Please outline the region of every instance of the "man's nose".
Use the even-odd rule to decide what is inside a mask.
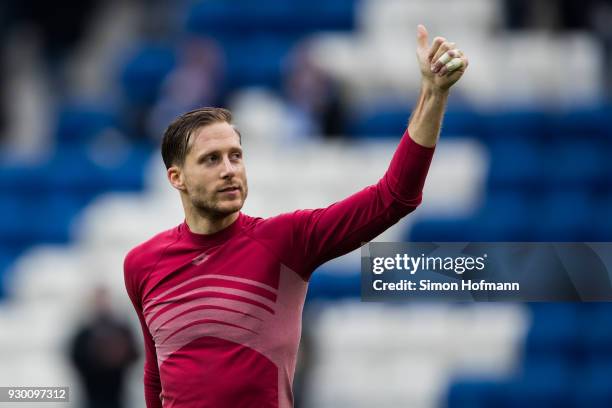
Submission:
[[[223,162],[223,169],[221,175],[222,178],[230,178],[234,176],[236,170],[234,166],[230,160],[229,161],[229,157],[224,157]]]

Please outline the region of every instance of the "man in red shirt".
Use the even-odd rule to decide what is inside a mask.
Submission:
[[[145,397],[148,408],[243,407],[293,407],[292,384],[301,329],[301,315],[309,279],[313,270],[325,262],[357,248],[378,235],[420,205],[423,187],[435,147],[450,87],[463,75],[468,63],[462,52],[439,36],[429,45],[426,28],[419,26],[417,36],[417,56],[422,77],[422,90],[407,130],[401,140],[387,171],[378,183],[326,208],[296,211],[266,219],[252,217],[240,212],[248,191],[239,133],[231,124],[231,114],[224,109],[202,108],[182,115],[167,128],[162,144],[162,153],[171,185],[179,191],[185,213],[185,222],[154,237],[130,251],[124,261],[125,285],[142,325],[146,356],[144,371]]]

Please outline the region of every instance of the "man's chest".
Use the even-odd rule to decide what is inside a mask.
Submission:
[[[218,336],[229,336],[236,341],[244,342],[259,334],[276,314],[280,265],[279,260],[264,247],[247,239],[232,243],[204,248],[170,252],[162,257],[155,268],[148,277],[143,294],[143,310],[148,327],[157,345],[184,343],[186,339],[205,335]]]

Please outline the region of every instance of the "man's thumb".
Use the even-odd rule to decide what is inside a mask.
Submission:
[[[428,47],[428,34],[427,30],[424,25],[420,24],[417,27],[417,44],[419,49],[427,49]]]

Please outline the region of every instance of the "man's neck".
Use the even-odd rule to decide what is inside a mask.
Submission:
[[[236,221],[239,215],[238,211],[223,217],[215,218],[203,216],[195,211],[186,212],[186,222],[191,232],[198,234],[212,234],[222,230],[228,227]]]

